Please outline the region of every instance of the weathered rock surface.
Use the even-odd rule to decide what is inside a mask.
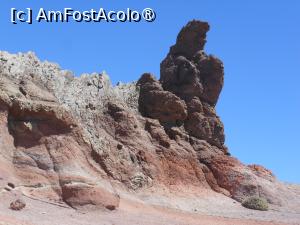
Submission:
[[[165,190],[170,190],[176,187],[185,187],[178,191],[182,193],[194,188],[211,189],[241,201],[250,196],[264,197],[269,203],[277,205],[285,204],[284,186],[280,185],[271,172],[258,165],[247,166],[230,156],[225,145],[224,127],[216,112],[215,107],[223,85],[224,78],[223,63],[214,56],[206,55],[203,49],[209,27],[207,23],[198,21],[190,21],[179,34],[176,43],[161,64],[161,76],[158,81],[150,74],[146,73],[135,83],[112,86],[106,74],[84,74],[80,77],[73,76],[71,72],[60,69],[58,65],[47,62],[40,62],[33,53],[12,55],[6,52],[0,52],[0,188],[4,188],[8,182],[14,183],[16,188],[32,196],[36,196],[64,202],[70,206],[76,208],[89,205],[112,210],[118,207],[120,198],[118,192],[120,188],[129,192],[137,192],[150,187],[161,187]]]
[[[139,110],[143,116],[149,117],[157,119],[162,122],[167,122],[174,123],[182,121],[186,119],[187,115],[187,108],[184,101],[183,101],[173,93],[166,91],[164,91],[159,82],[155,80],[155,78],[150,74],[144,74],[140,79],[137,84],[140,88],[139,106]]]
[[[26,202],[25,204],[24,200],[20,199],[18,199],[16,200],[12,202],[11,201],[10,208],[10,209],[18,211],[21,210],[26,207]]]

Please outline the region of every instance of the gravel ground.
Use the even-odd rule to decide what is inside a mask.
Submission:
[[[119,209],[112,211],[83,209],[79,210],[75,210],[65,205],[59,206],[37,200],[35,200],[22,196],[26,203],[26,208],[21,211],[13,211],[9,209],[10,202],[22,195],[19,193],[6,192],[1,194],[0,201],[0,225],[101,225],[140,225],[144,224],[155,225],[197,225],[255,225],[272,224],[276,225],[291,224],[300,224],[300,213],[284,211],[284,209],[272,209],[266,212],[251,210],[243,208],[238,202],[219,194],[206,190],[201,191],[197,190],[197,195],[190,193],[190,195],[185,194],[181,196],[175,195],[171,193],[159,195],[160,191],[156,190],[147,190],[134,196],[127,193],[121,193],[121,200]]]

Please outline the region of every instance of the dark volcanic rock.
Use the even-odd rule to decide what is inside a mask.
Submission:
[[[178,97],[172,93],[168,91],[164,91],[159,82],[150,74],[145,73],[147,74],[143,74],[137,84],[140,88],[139,109],[142,114],[147,117],[158,119],[162,122],[175,122],[183,121],[187,116],[186,106],[184,102]]]
[[[140,112],[145,116],[158,119],[162,122],[179,120],[184,122],[184,126],[190,135],[207,141],[211,144],[225,149],[224,144],[225,138],[223,124],[215,112],[214,108],[216,104],[223,85],[224,75],[222,62],[213,56],[208,56],[203,52],[203,48],[206,41],[206,33],[209,29],[208,23],[197,21],[191,21],[182,29],[177,38],[176,44],[172,46],[169,53],[161,64],[161,73],[160,82],[156,81],[152,76],[146,74],[142,76],[138,83],[141,87],[139,102]],[[187,105],[187,110],[183,109],[183,105]]]
[[[203,47],[206,41],[206,33],[209,29],[209,24],[198,21],[192,21],[185,26],[179,34],[175,45],[171,48],[169,53],[165,59],[161,62],[161,75],[160,80],[164,89],[174,93],[184,100],[188,100],[196,96],[213,106],[216,104],[223,85],[224,77],[223,65],[221,61],[215,57],[206,55],[203,51]]]
[[[207,115],[197,112],[192,112],[194,113],[190,113],[186,121],[185,122],[185,127],[188,132],[193,136],[207,141],[212,144],[215,145],[220,148],[223,148],[224,142],[225,140],[223,124],[218,117],[205,116]]]
[[[183,55],[189,58],[193,57],[195,53],[203,49],[206,42],[206,34],[209,29],[209,23],[200,21],[194,20],[190,22],[180,31],[180,32],[177,37],[176,44],[177,45],[172,46],[170,50],[171,54],[175,56],[179,55]]]

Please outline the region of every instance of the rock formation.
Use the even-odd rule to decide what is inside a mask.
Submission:
[[[276,186],[276,180],[272,173],[260,166],[247,166],[230,156],[225,145],[224,127],[216,112],[215,107],[224,82],[223,64],[218,58],[206,54],[203,50],[209,25],[205,22],[191,21],[180,31],[175,44],[161,64],[160,80],[156,80],[152,74],[146,73],[135,83],[112,86],[106,74],[84,74],[79,77],[73,76],[71,72],[59,69],[58,65],[47,62],[40,62],[33,53],[11,55],[5,51],[0,54],[0,188],[6,187],[8,181],[28,195],[46,198],[56,201],[63,201],[72,207],[76,208],[88,205],[112,210],[118,208],[120,188],[129,192],[137,192],[148,187],[162,187],[167,190],[175,186],[185,187],[180,191],[184,192],[191,187],[211,189],[241,201],[250,195],[263,197],[273,204],[282,204],[281,189]]]

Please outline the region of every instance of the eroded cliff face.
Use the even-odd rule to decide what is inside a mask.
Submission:
[[[106,74],[85,74],[80,77],[75,77],[68,71],[61,70],[57,65],[47,62],[40,62],[33,53],[12,55],[6,52],[0,52],[0,188],[4,187],[8,182],[12,182],[26,194],[48,198],[57,201],[63,201],[73,207],[91,205],[113,209],[117,208],[119,203],[118,187],[122,187],[129,191],[140,191],[148,187],[163,187],[167,190],[175,186],[182,187],[182,193],[191,187],[212,189],[241,201],[247,196],[260,196],[275,204],[283,204],[273,174],[261,166],[245,166],[236,159],[230,156],[224,143],[225,138],[223,125],[214,108],[224,83],[224,72],[222,62],[214,56],[208,55],[203,50],[209,25],[205,22],[191,21],[180,31],[175,44],[161,64],[160,80],[156,80],[153,75],[146,73],[135,83],[112,86]]]

